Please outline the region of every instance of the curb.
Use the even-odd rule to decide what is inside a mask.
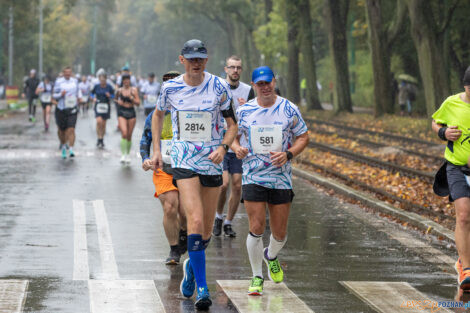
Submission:
[[[442,237],[446,240],[454,243],[455,239],[454,232],[446,228],[435,222],[421,216],[415,213],[409,212],[392,206],[385,202],[376,199],[363,192],[357,190],[335,181],[321,176],[315,173],[307,172],[294,167],[292,169],[293,174],[314,183],[333,189],[337,192],[359,201],[380,212],[399,218],[399,219],[412,225],[427,233],[430,233],[437,236]]]

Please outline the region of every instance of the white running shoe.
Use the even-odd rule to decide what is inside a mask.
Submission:
[[[120,163],[125,163],[126,161],[126,155],[122,155],[120,159]]]
[[[127,154],[126,157],[125,162],[128,164],[132,163],[131,162],[131,158],[129,154]]]

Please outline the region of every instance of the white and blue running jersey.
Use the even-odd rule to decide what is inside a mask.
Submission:
[[[238,99],[241,98],[245,99],[245,101],[248,101],[254,98],[254,91],[253,91],[251,86],[247,84],[240,81],[239,80],[239,84],[235,89],[232,85],[231,88],[231,93],[232,91],[234,110],[237,110],[240,105]]]
[[[54,85],[53,92],[53,97],[58,101],[57,105],[57,109],[62,110],[66,109],[70,109],[75,110],[78,103],[78,99],[82,97],[82,94],[78,86],[78,80],[72,76],[68,79],[62,77],[57,79]],[[62,91],[66,91],[65,97],[61,95]]]
[[[157,110],[165,112],[170,110],[172,118],[172,126],[173,134],[171,156],[171,162],[172,168],[182,168],[189,169],[199,174],[206,175],[222,175],[222,164],[215,164],[207,158],[212,152],[218,148],[222,141],[223,135],[222,111],[228,110],[231,106],[232,96],[230,89],[225,80],[209,73],[205,72],[205,76],[203,82],[198,86],[190,86],[185,83],[182,75],[163,84],[157,104]],[[198,132],[201,125],[203,130],[208,132],[207,140],[201,141],[184,140],[182,137],[191,135],[192,130]],[[190,122],[193,117],[200,118],[196,124]]]
[[[280,151],[287,151],[292,145],[294,137],[306,133],[308,129],[297,106],[284,98],[277,96],[275,104],[267,108],[259,106],[256,98],[237,108],[238,128],[240,139],[240,143],[242,147],[248,148],[249,152],[243,160],[243,168],[242,185],[253,184],[260,185],[272,189],[292,189],[291,168],[291,162],[289,161],[281,167],[276,167],[272,165],[269,154],[253,153],[252,138],[251,139],[252,128],[266,126],[274,126],[279,125],[282,129],[282,146]]]

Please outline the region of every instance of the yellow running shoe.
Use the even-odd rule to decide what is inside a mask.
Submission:
[[[249,289],[248,290],[248,295],[259,296],[257,295],[262,295],[264,279],[258,276],[256,276],[252,278]]]
[[[265,248],[263,254],[265,263],[266,263],[268,271],[268,275],[271,281],[275,282],[276,283],[281,283],[283,280],[283,271],[277,257],[275,259],[271,260],[268,258],[267,251],[268,248]]]

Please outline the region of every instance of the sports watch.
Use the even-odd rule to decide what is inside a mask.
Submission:
[[[287,150],[286,152],[287,160],[291,160],[293,157],[293,156],[292,152],[291,152]]]
[[[229,146],[226,144],[221,144],[221,146],[225,149],[226,153],[229,149]]]

